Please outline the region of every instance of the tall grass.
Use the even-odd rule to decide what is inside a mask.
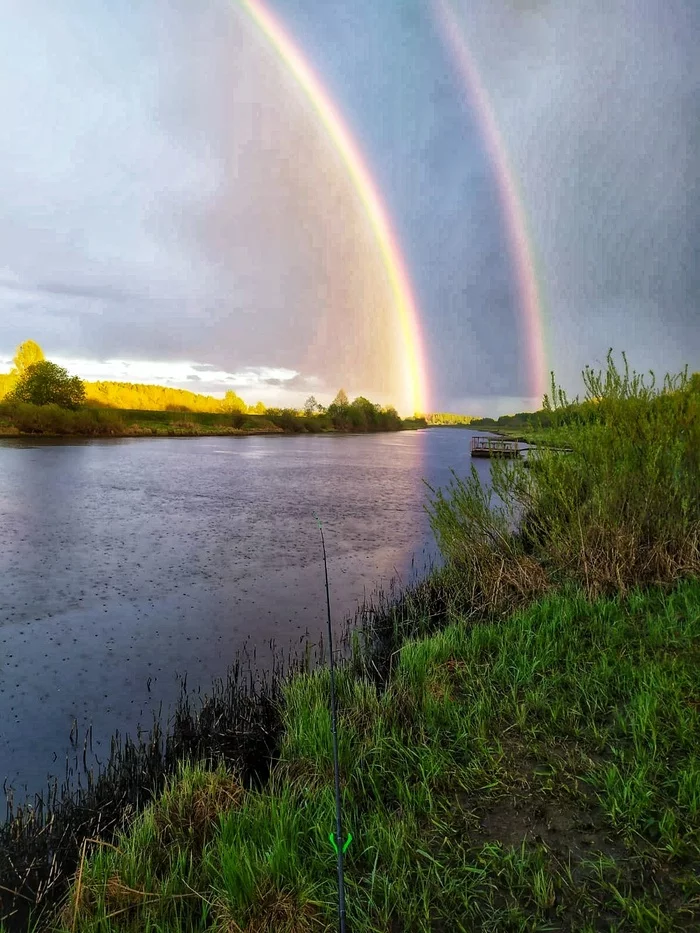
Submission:
[[[503,611],[525,603],[550,588],[573,582],[591,596],[625,592],[638,585],[670,583],[686,575],[700,574],[700,395],[683,374],[666,377],[661,388],[629,369],[626,359],[620,371],[609,354],[606,371],[585,370],[586,400],[573,408],[553,378],[551,409],[562,414],[556,434],[572,450],[566,453],[544,448],[531,452],[528,470],[519,462],[492,461],[492,491],[483,491],[475,470],[465,479],[455,477],[449,490],[434,491],[428,512],[442,551],[470,588],[476,605],[490,611]]]
[[[281,721],[277,703],[283,671],[299,663],[293,657],[285,661],[277,655],[272,672],[262,677],[238,657],[225,678],[214,682],[209,693],[193,695],[182,681],[180,698],[166,731],[157,720],[151,731],[136,741],[116,735],[112,740],[110,758],[98,775],[83,767],[87,786],[67,781],[62,787],[55,780],[46,795],[16,809],[8,799],[7,821],[0,825],[0,919],[13,931],[25,931],[32,915],[43,919],[65,892],[71,874],[80,862],[87,840],[99,838],[101,847],[108,848],[113,834],[162,790],[167,778],[190,762],[226,763],[245,786],[259,785],[268,778],[271,757],[279,738]],[[176,848],[184,838],[190,849],[198,834],[188,837],[187,820],[198,821],[197,810],[203,806],[208,814],[225,808],[226,793],[238,793],[226,783],[223,790],[206,778],[204,788],[209,787],[218,806],[208,804],[200,782],[189,796],[178,793],[179,805],[164,797],[161,806],[170,814],[158,839]],[[75,738],[75,749],[90,742],[87,735],[84,743]],[[81,775],[77,755],[74,770]]]
[[[694,872],[700,863],[700,700],[695,652],[700,638],[700,584],[684,583],[668,595],[658,591],[590,603],[580,594],[551,597],[497,626],[455,624],[429,638],[404,645],[385,692],[343,670],[338,677],[344,820],[354,837],[345,859],[350,930],[356,931],[503,930],[691,929],[700,919],[700,884]],[[282,706],[284,731],[279,760],[265,788],[244,790],[233,772],[186,767],[168,784],[168,791],[107,846],[92,843],[58,927],[67,931],[311,931],[336,929],[337,893],[334,854],[327,839],[335,814],[326,670],[294,677],[286,686]]]

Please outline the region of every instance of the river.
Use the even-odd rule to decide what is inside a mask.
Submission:
[[[134,732],[139,723],[148,727],[159,704],[167,711],[179,693],[178,676],[187,675],[188,686],[206,688],[225,671],[243,645],[264,655],[272,639],[282,651],[319,638],[326,621],[319,533],[314,513],[324,522],[335,623],[351,615],[362,598],[395,577],[405,584],[437,554],[424,508],[427,492],[423,479],[435,487],[449,482],[451,467],[462,475],[470,468],[470,430],[436,428],[395,434],[69,440],[0,439],[0,776],[15,788],[16,800],[45,788],[48,775],[64,776],[71,724],[93,725],[93,748],[104,761],[113,731]],[[488,460],[474,463],[486,480],[490,469]]]

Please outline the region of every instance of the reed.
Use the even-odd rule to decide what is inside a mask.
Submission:
[[[109,760],[97,775],[81,759],[79,749],[90,742],[90,735],[71,737],[77,752],[74,767],[67,767],[64,782],[53,779],[46,793],[21,806],[14,806],[11,794],[7,799],[6,822],[0,826],[0,917],[13,930],[25,930],[32,916],[41,917],[64,897],[68,881],[79,862],[83,841],[92,838],[107,844],[116,831],[160,793],[169,777],[189,761],[206,762],[213,767],[222,762],[235,769],[246,786],[265,783],[282,725],[277,704],[285,661],[278,657],[270,672],[261,674],[239,660],[230,669],[226,678],[215,681],[209,693],[193,695],[184,680],[173,717],[165,725],[156,717],[150,731],[136,740],[116,734],[112,739]]]

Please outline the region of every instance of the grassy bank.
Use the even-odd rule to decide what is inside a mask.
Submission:
[[[591,603],[578,594],[547,598],[500,625],[455,623],[431,638],[410,642],[401,649],[386,691],[346,669],[340,679],[340,750],[346,827],[354,834],[346,862],[350,930],[687,930],[700,923],[700,683],[696,674],[700,639],[700,583],[679,584],[670,594],[659,591]],[[234,772],[186,766],[156,802],[108,845],[91,844],[57,929],[89,931],[125,930],[332,930],[336,908],[335,860],[327,838],[334,816],[327,672],[296,677],[284,690],[284,736],[272,779],[263,790],[245,790]]]
[[[264,417],[251,415],[239,418],[230,414],[103,409],[81,409],[72,411],[53,405],[37,406],[26,404],[16,404],[0,410],[0,436],[75,436],[98,437],[180,436],[235,435],[257,433],[283,433],[283,429]]]
[[[352,424],[338,428],[330,417],[319,415],[301,415],[295,412],[271,410],[264,415],[235,413],[130,410],[105,408],[86,408],[70,410],[54,405],[37,406],[25,403],[0,405],[0,436],[104,436],[108,437],[240,435],[261,434],[283,434],[388,431],[425,427],[425,423],[419,419],[401,419],[381,416],[375,425]]]

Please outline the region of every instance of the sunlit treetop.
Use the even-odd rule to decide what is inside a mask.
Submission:
[[[13,359],[14,366],[13,373],[17,375],[22,375],[32,364],[45,361],[45,355],[41,347],[34,340],[26,340],[18,346]]]

